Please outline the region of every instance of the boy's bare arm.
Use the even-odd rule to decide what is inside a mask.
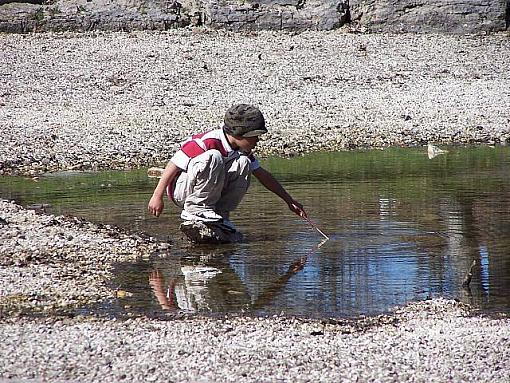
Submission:
[[[173,180],[176,177],[180,170],[176,165],[169,161],[157,185],[149,202],[148,207],[149,212],[157,217],[161,214],[164,208],[163,196],[167,187]]]
[[[274,177],[271,173],[261,167],[253,171],[253,175],[260,181],[263,186],[269,190],[277,195],[286,202],[290,210],[301,217],[306,218],[307,214],[304,209],[302,205],[291,197],[290,195],[283,187]]]

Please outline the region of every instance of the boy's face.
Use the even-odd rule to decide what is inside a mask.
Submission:
[[[242,152],[249,153],[255,148],[260,138],[259,136],[256,136],[252,137],[235,137],[236,139],[236,143],[239,148]]]

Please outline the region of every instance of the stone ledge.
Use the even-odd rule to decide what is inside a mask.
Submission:
[[[203,25],[235,31],[276,30],[302,31],[307,30],[332,30],[348,24],[353,31],[405,33],[442,32],[459,34],[466,33],[487,33],[507,30],[510,23],[510,0],[291,0],[114,0],[0,0],[0,32],[18,33],[56,31],[83,31],[100,30],[105,31],[166,30],[191,25]]]
[[[79,32],[95,30],[110,31],[151,30],[164,30],[189,25],[191,21],[188,17],[181,15],[181,8],[180,3],[173,1],[131,1],[124,0],[112,2],[104,0],[72,0],[68,1],[60,0],[49,0],[42,3],[24,2],[0,2],[0,32],[6,32],[10,33],[75,31]]]

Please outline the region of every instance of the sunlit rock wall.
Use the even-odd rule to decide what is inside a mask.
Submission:
[[[237,31],[244,30],[328,30],[338,28],[346,24],[356,30],[376,32],[434,32],[467,33],[502,31],[508,28],[510,21],[510,0],[0,0],[0,32],[19,32],[71,30],[76,31],[101,30],[162,30],[190,25],[203,25]]]
[[[510,13],[510,0],[349,0],[350,20],[362,28],[374,32],[384,31],[389,32],[440,32],[463,33],[502,31],[508,28]]]
[[[204,20],[206,25],[234,30],[258,30],[262,29],[279,30],[329,30],[337,28],[345,24],[348,20],[348,0],[249,0],[245,1],[235,0],[203,0]]]
[[[181,5],[178,1],[158,0],[147,1],[143,0],[0,0],[0,32],[21,32],[62,31],[67,30],[78,31],[101,30],[117,31],[130,30],[163,30],[188,24],[189,19],[181,17]]]

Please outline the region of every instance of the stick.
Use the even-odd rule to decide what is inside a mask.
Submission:
[[[325,234],[317,227],[315,223],[314,223],[307,217],[302,217],[316,230],[327,240],[329,240],[329,237]]]

